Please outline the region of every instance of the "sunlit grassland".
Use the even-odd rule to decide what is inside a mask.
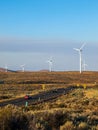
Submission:
[[[50,89],[61,87],[67,87],[71,85],[78,86],[84,85],[89,86],[97,86],[98,80],[98,72],[84,72],[81,74],[78,72],[22,72],[6,72],[0,72],[0,99],[5,98],[11,98],[20,97],[26,94],[34,94],[40,91],[43,91],[43,84],[44,86],[44,91],[46,91]]]
[[[21,129],[26,130],[39,130],[37,129],[46,130],[98,130],[98,72],[84,72],[80,75],[79,72],[27,72],[21,73],[19,72],[15,73],[11,73],[7,72],[9,73],[0,73],[0,96],[1,96],[0,100],[4,100],[9,99],[21,97],[25,95],[27,93],[32,95],[38,93],[42,91],[47,91],[51,89],[62,87],[62,88],[66,88],[70,86],[76,86],[77,88],[64,95],[64,94],[56,99],[34,105],[25,106],[19,107],[11,105],[5,106],[4,108],[0,108],[0,123],[2,124],[3,121],[3,125],[0,125],[0,130],[5,130],[9,128],[11,130],[15,129],[16,126],[18,126],[17,130]],[[11,121],[12,122],[16,123],[15,127],[11,125],[9,126],[9,122],[11,124]],[[21,116],[21,121],[20,119]]]

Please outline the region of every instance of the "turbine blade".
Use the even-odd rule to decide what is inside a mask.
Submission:
[[[84,43],[80,48],[80,50],[82,50],[86,43]]]
[[[22,67],[26,66],[25,65],[24,63],[23,65],[19,65]]]
[[[81,50],[77,48],[73,48],[74,50],[79,51]]]

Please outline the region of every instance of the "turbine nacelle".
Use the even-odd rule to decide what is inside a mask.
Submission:
[[[52,64],[52,60],[48,60],[47,62]]]

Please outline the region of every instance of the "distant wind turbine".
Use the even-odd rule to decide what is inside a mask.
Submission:
[[[82,71],[82,55],[83,47],[84,47],[86,43],[84,43],[79,49],[77,48],[72,48],[75,50],[79,52],[79,56],[80,58],[79,63],[80,61],[80,74]]]
[[[9,66],[5,65],[5,72],[8,72],[8,67]]]
[[[24,70],[25,64],[24,64],[20,66],[22,68],[22,72],[26,71]]]
[[[53,63],[52,57],[47,61],[49,64],[49,70],[51,73],[52,69]]]
[[[86,70],[86,66],[88,66],[85,62],[85,60],[82,66],[84,71]]]

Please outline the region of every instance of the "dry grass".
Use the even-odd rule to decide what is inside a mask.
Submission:
[[[53,119],[55,113],[60,113],[67,114],[64,119],[62,118],[63,122],[64,121],[62,125],[60,125],[60,130],[67,130],[65,129],[74,130],[88,130],[86,129],[93,130],[91,129],[97,130],[98,126],[97,127],[98,119],[98,101],[97,97],[95,97],[94,93],[97,93],[98,89],[91,88],[89,89],[79,88],[75,90],[74,90],[68,94],[67,95],[63,95],[56,100],[51,102],[44,103],[33,106],[31,106],[28,108],[29,112],[33,114],[34,115],[45,116],[48,118],[46,115],[47,112],[48,116],[51,115]],[[90,96],[86,96],[91,92],[92,92],[91,97]]]
[[[12,98],[15,98],[24,96],[26,94],[33,94],[39,91],[42,91],[43,89],[43,84],[45,87],[44,91],[46,91],[50,89],[61,87],[66,87],[71,85],[79,87],[85,85],[90,87],[93,86],[93,87],[97,86],[98,80],[98,72],[84,72],[81,74],[78,73],[80,72],[23,72],[25,73],[19,72],[15,73],[7,72],[9,73],[1,72],[0,73],[0,94],[2,98],[5,94],[5,97]],[[7,98],[3,99],[5,100]]]
[[[90,98],[94,98],[98,100],[98,90],[96,89],[91,89],[89,90],[85,90],[85,97],[89,99]]]
[[[70,85],[78,86],[76,87],[78,88],[65,95],[63,95],[55,100],[54,100],[50,102],[46,102],[32,106],[32,105],[25,108],[25,106],[24,106],[20,108],[22,112],[30,116],[29,120],[31,129],[40,128],[44,130],[48,130],[49,126],[51,129],[60,130],[68,129],[72,130],[79,130],[83,129],[96,130],[98,129],[98,72],[85,72],[81,74],[78,73],[80,72],[50,72],[52,73],[46,72],[26,72],[24,73],[0,73],[0,80],[3,81],[0,85],[0,95],[6,96],[7,95],[12,95],[11,99],[12,98],[14,98],[22,96],[27,93],[32,94],[38,93],[40,91],[47,91],[47,90],[60,87],[67,87]],[[43,83],[45,88],[44,90],[43,89]],[[33,118],[30,117],[35,117]]]

